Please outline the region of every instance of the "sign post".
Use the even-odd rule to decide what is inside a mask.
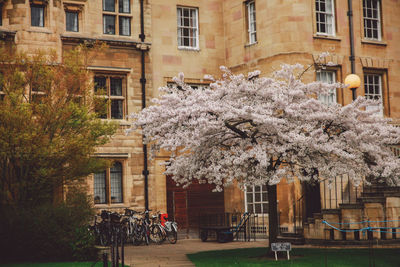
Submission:
[[[280,251],[286,251],[287,253],[287,260],[291,260],[290,259],[289,251],[291,251],[291,243],[285,242],[280,242],[278,243],[271,243],[271,248],[273,252],[274,250],[275,255],[275,259],[276,261],[278,260],[277,256],[277,252]]]

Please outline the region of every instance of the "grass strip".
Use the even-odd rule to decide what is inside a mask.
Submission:
[[[400,267],[400,248],[393,249],[389,248],[378,249],[376,248],[372,249],[364,248],[360,249],[354,248],[328,249],[318,248],[294,248],[290,253],[291,260],[286,260],[286,252],[280,252],[278,261],[267,256],[267,248],[252,248],[228,250],[209,251],[186,255],[198,267],[206,267],[239,266],[243,267],[252,266],[272,266],[313,267],[366,267],[370,266],[381,267]]]

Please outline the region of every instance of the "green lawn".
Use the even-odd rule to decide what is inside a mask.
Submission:
[[[331,249],[295,248],[290,252],[291,260],[285,260],[286,252],[280,254],[280,258],[277,262],[273,259],[269,259],[265,257],[267,248],[255,248],[230,250],[210,251],[186,255],[197,267],[208,266],[212,267],[221,266],[282,266],[305,267],[366,267],[370,266],[381,267],[400,267],[400,249],[346,249]]]
[[[97,262],[94,266],[94,262],[60,262],[56,263],[22,263],[4,264],[0,264],[0,267],[23,267],[27,266],[32,267],[102,267],[104,263],[100,262]],[[108,266],[112,266],[110,261],[108,265]],[[127,265],[124,266],[128,267]]]

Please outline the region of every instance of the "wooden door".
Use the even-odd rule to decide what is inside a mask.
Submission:
[[[178,224],[179,228],[183,229],[187,229],[188,227],[188,219],[187,198],[187,192],[185,191],[174,191],[173,194],[173,215],[174,219]]]

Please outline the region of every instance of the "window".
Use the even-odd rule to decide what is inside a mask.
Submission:
[[[113,35],[118,34],[124,36],[131,36],[131,15],[130,0],[103,0],[103,33]],[[118,2],[118,9],[116,9],[116,5]],[[118,33],[116,32],[118,29]]]
[[[119,12],[122,13],[130,13],[130,4],[129,0],[120,0],[119,3]]]
[[[382,92],[382,75],[380,74],[373,73],[369,73],[364,75],[364,81],[365,97],[368,99],[378,100],[383,101]],[[368,110],[378,109],[376,106],[373,106],[365,108]],[[383,116],[383,107],[382,105],[379,109],[380,109],[379,113]]]
[[[196,89],[194,90],[201,89],[199,90],[209,89],[210,87],[208,83],[186,83],[192,87],[192,89]],[[172,87],[177,86],[177,88],[181,90],[182,89],[181,87],[176,85],[176,83],[172,82],[168,82],[167,85],[170,88],[174,88]]]
[[[268,200],[267,187],[268,186],[265,185],[261,186],[248,186],[247,185],[245,194],[246,208],[248,212],[253,213],[259,214],[268,213]]]
[[[94,203],[96,204],[119,203],[123,203],[122,184],[122,176],[123,178],[122,163],[120,162],[114,162],[113,166],[101,172],[94,174]]]
[[[4,76],[2,72],[0,70],[0,101],[3,101],[4,99],[5,94],[3,90],[4,78]]]
[[[44,22],[45,16],[45,7],[44,5],[40,5],[32,4],[31,7],[31,26],[39,27],[43,27],[45,26]]]
[[[336,81],[336,75],[335,71],[331,71],[321,70],[319,71],[317,71],[317,81],[328,83],[335,83]],[[333,89],[326,95],[322,95],[322,94],[318,96],[319,101],[320,101],[325,104],[329,105],[337,103],[336,92],[336,91],[337,90]]]
[[[95,86],[95,93],[97,96],[96,106],[95,108],[100,118],[109,119],[123,119],[125,112],[124,110],[126,85],[126,78],[123,76],[96,75],[94,78]]]
[[[257,42],[256,29],[256,17],[255,2],[253,1],[251,1],[246,4],[247,15],[248,31],[248,40],[249,44],[253,44]]]
[[[177,8],[178,37],[178,47],[182,48],[186,48],[199,49],[198,38],[198,8],[181,7]]]
[[[0,3],[0,26],[2,26],[2,16],[3,8],[2,3]]]
[[[66,11],[66,31],[77,32],[79,31],[78,14],[80,13],[76,12]]]
[[[317,34],[326,35],[335,35],[335,25],[334,4],[334,0],[317,0],[315,1],[316,5],[316,16]]]
[[[381,40],[381,28],[380,7],[380,1],[378,0],[363,0],[363,10],[364,32],[364,36],[366,39],[377,40]]]
[[[124,17],[120,16],[119,19],[119,31],[120,35],[129,36],[131,35],[130,28],[130,23],[131,25],[130,18],[128,17]]]

